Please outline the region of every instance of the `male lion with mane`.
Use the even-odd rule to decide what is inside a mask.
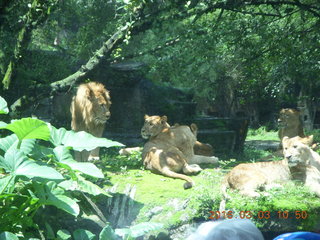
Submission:
[[[185,180],[184,188],[187,189],[194,186],[194,182],[190,177],[185,175],[186,174],[196,174],[202,170],[198,164],[203,163],[218,163],[218,158],[196,155],[195,156],[193,148],[197,140],[195,134],[190,128],[189,126],[178,125],[171,127],[167,122],[167,116],[151,116],[145,115],[145,123],[141,130],[141,134],[144,139],[148,139],[148,142],[144,146],[142,153],[142,157],[145,168],[159,174],[169,177]],[[192,124],[191,128],[195,131],[196,125]],[[183,174],[177,172],[183,172]]]
[[[320,173],[318,169],[312,162],[317,162],[320,157],[308,146],[301,141],[301,138],[296,137],[292,138],[284,137],[282,143],[284,148],[283,152],[285,157],[283,160],[270,162],[246,163],[240,164],[233,168],[226,176],[222,185],[222,191],[225,197],[229,198],[226,192],[227,188],[238,190],[240,194],[252,197],[257,197],[261,195],[255,190],[260,189],[266,189],[280,183],[281,184],[286,182],[291,179],[300,181],[319,197],[320,197]]]
[[[105,88],[103,84],[95,82],[88,82],[90,83],[81,84],[78,88],[76,96],[73,97],[70,110],[72,115],[72,119],[71,124],[72,130],[77,131],[85,131],[91,134],[96,137],[101,137],[103,133],[105,126],[106,122],[110,117],[110,108],[111,102],[109,92]],[[89,153],[88,151],[76,152],[75,157],[78,161],[97,160],[99,159],[99,148],[96,148]]]

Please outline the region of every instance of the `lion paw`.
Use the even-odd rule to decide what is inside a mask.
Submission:
[[[192,164],[188,166],[191,167],[193,170],[199,172],[197,171],[202,171],[203,169],[197,164]]]
[[[199,165],[195,164],[190,164],[192,165],[188,165],[183,168],[183,171],[184,173],[189,175],[190,174],[196,174],[200,172],[201,170],[202,172],[202,168]]]
[[[218,163],[219,159],[219,158],[212,156],[210,158],[212,161],[212,163]]]
[[[195,184],[192,182],[188,182],[184,183],[184,187],[183,185],[184,189],[188,189],[192,188]]]
[[[245,191],[240,191],[240,193],[241,195],[250,197],[255,198],[260,197],[260,194],[258,192],[251,190],[243,190]]]

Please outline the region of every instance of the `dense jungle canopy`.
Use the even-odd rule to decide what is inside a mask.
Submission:
[[[107,68],[113,63],[127,61],[143,62],[146,66],[143,71],[146,77],[156,82],[166,83],[175,86],[195,89],[195,100],[210,103],[223,104],[226,115],[235,107],[240,109],[242,105],[247,109],[279,107],[284,103],[296,103],[299,96],[316,103],[319,99],[320,77],[320,5],[318,0],[262,0],[252,1],[219,0],[215,1],[199,0],[184,1],[178,0],[169,1],[161,0],[147,1],[135,0],[21,0],[2,0],[0,4],[0,62],[1,94],[11,104],[20,98],[30,101],[35,101],[49,94],[85,80],[90,72],[94,71],[99,65],[104,64]]]

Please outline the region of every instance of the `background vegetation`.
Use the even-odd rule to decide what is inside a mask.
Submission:
[[[188,1],[147,1],[131,0],[112,1],[90,0],[43,1],[39,0],[27,0],[19,1],[7,0],[1,2],[0,49],[0,77],[2,81],[1,95],[6,97],[10,105],[23,95],[31,96],[35,87],[42,92],[33,98],[40,98],[48,89],[57,90],[50,83],[65,79],[69,85],[81,80],[98,66],[104,64],[107,68],[110,63],[122,61],[140,61],[146,64],[145,73],[148,78],[156,82],[161,82],[176,86],[192,88],[195,90],[195,99],[217,109],[222,115],[229,116],[237,110],[244,110],[254,116],[253,120],[258,122],[269,111],[277,111],[281,105],[296,105],[300,94],[314,105],[318,103],[320,65],[319,61],[319,25],[320,7],[316,0],[293,1],[274,0],[268,1],[231,1],[227,0],[213,1],[192,0]],[[82,74],[66,78],[79,70]],[[101,49],[104,44],[109,49]],[[119,35],[112,35],[118,31]]]

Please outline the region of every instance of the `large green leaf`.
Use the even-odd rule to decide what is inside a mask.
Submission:
[[[10,232],[4,232],[0,234],[0,240],[19,240],[19,238],[14,234]]]
[[[105,227],[104,227],[102,231],[101,231],[99,236],[99,240],[118,240],[119,238],[115,233],[113,229],[108,225]]]
[[[76,170],[91,176],[98,178],[104,178],[104,176],[101,170],[96,167],[93,163],[85,162],[78,162],[74,160],[70,152],[67,148],[62,146],[58,146],[53,150],[56,157],[58,161],[69,166],[71,169]]]
[[[77,132],[70,131],[70,135],[69,133],[64,140],[64,145],[72,147],[75,150],[80,151],[85,150],[89,151],[94,149],[97,147],[107,147],[105,148],[114,147],[119,147],[124,146],[124,145],[118,142],[106,139],[107,138],[97,138],[83,131]]]
[[[60,180],[64,179],[62,175],[53,168],[51,167],[46,166],[42,166],[31,160],[27,160],[29,161],[25,161],[17,168],[16,173],[16,175],[25,176],[29,178],[39,177],[39,178],[55,180]]]
[[[95,235],[89,231],[87,230],[82,229],[78,229],[73,232],[73,238],[79,240],[90,240],[95,239]]]
[[[5,128],[3,127],[7,126],[7,123],[0,121],[0,128]]]
[[[49,124],[50,133],[50,137],[49,141],[55,146],[58,146],[63,145],[63,140],[66,134],[68,134],[68,132],[65,128],[61,128],[57,129],[53,126]]]
[[[95,137],[90,134],[83,131],[77,132],[71,131],[67,131],[67,130],[63,128],[58,129],[54,128],[56,127],[50,126],[51,135],[50,140],[55,146],[63,145],[67,147],[71,147],[75,150],[80,151],[85,150],[89,151],[94,149],[97,147],[107,147],[105,148],[114,147],[119,147],[124,146],[124,145],[118,142],[106,139],[107,138],[99,138]]]
[[[49,140],[50,136],[50,131],[46,123],[40,120],[31,118],[21,118],[23,119],[13,121],[13,122],[2,128],[5,128],[15,133],[20,141],[24,139],[36,139]]]
[[[39,197],[41,203],[47,205],[52,205],[73,215],[74,216],[78,216],[78,215],[80,211],[79,206],[76,201],[66,195],[64,190],[62,188],[58,187],[56,183],[52,181],[50,181],[45,184],[34,183],[34,184],[36,191],[36,196]]]
[[[64,181],[60,183],[58,185],[66,190],[70,190],[72,191],[76,190],[88,193],[95,196],[101,194],[111,197],[108,193],[97,185],[91,182],[86,180],[82,177],[80,176],[76,176],[78,177],[77,181],[69,180]]]
[[[33,150],[30,155],[33,159],[41,160],[42,159],[48,159],[53,157],[54,156],[53,149],[50,147],[43,146],[39,144],[36,144]]]
[[[6,176],[0,179],[0,196],[6,189],[10,189],[7,192],[11,193],[13,190],[12,188],[15,180],[15,176],[9,175],[7,176]]]
[[[8,114],[9,112],[9,110],[7,106],[7,101],[6,103],[5,99],[0,96],[0,114]]]
[[[14,176],[16,170],[22,162],[27,160],[27,157],[21,151],[17,150],[18,151],[10,151],[5,153],[5,157],[0,157],[0,167],[4,168],[6,171],[7,172],[12,173]]]
[[[19,143],[19,140],[16,134],[13,134],[1,139],[0,140],[0,149],[1,149],[6,152],[14,150],[13,151],[17,150],[17,147]],[[21,143],[20,150],[25,154],[29,154],[32,150],[35,144],[36,139],[26,139],[22,140],[22,145]]]
[[[23,152],[16,150],[18,151],[12,151],[6,152],[5,156],[4,158],[0,157],[0,166],[2,167],[13,176],[19,175],[21,176],[25,176],[29,178],[39,177],[40,178],[55,180],[60,180],[64,179],[62,175],[54,169],[48,166],[40,165],[34,161],[29,159],[25,156]]]

